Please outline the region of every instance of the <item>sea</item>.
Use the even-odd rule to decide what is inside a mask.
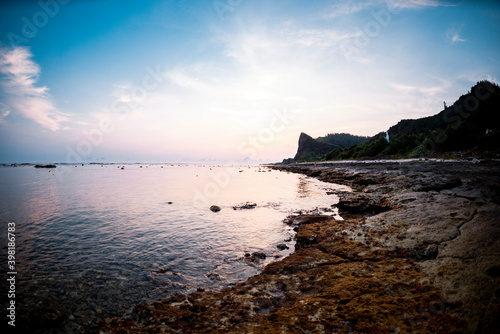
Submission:
[[[55,168],[36,168],[30,165],[0,167],[0,220],[2,228],[0,265],[3,278],[0,284],[3,315],[13,299],[16,307],[15,316],[17,327],[35,333],[94,333],[100,318],[107,316],[131,317],[133,308],[137,303],[154,301],[179,293],[186,294],[200,289],[216,291],[243,281],[261,271],[265,265],[289,255],[294,249],[294,231],[283,222],[288,216],[301,213],[327,214],[341,220],[335,207],[338,192],[351,190],[347,187],[323,182],[298,174],[276,171],[266,166],[248,165],[139,164],[78,164],[60,165]],[[256,252],[267,254],[265,260],[251,255]],[[15,295],[5,299],[14,286]],[[218,206],[221,211],[213,212],[210,206]],[[278,244],[285,244],[289,249],[278,249]]]

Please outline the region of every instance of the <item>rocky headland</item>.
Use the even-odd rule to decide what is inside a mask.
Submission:
[[[285,222],[297,230],[295,252],[282,260],[269,264],[260,275],[251,277],[245,282],[218,292],[200,291],[187,295],[178,295],[156,302],[137,305],[130,319],[110,317],[101,320],[98,333],[111,333],[497,333],[500,323],[500,162],[463,161],[451,162],[422,160],[395,162],[352,162],[301,164],[272,167],[287,172],[301,173],[328,182],[349,185],[354,191],[334,193],[340,197],[338,208],[343,220],[321,215],[298,215],[289,217]]]

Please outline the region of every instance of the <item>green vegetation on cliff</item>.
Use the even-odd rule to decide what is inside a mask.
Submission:
[[[297,153],[293,159],[285,159],[284,162],[303,161],[309,161],[323,159],[327,153],[337,150],[342,150],[351,146],[354,145],[360,144],[368,140],[370,137],[357,136],[345,133],[339,133],[329,134],[325,136],[315,139],[304,133],[300,134]]]
[[[452,105],[433,116],[412,120],[402,120],[385,132],[381,132],[371,138],[342,134],[332,134],[316,139],[307,136],[306,145],[302,145],[299,139],[299,149],[294,159],[287,159],[283,162],[379,158],[402,157],[400,158],[423,157],[436,153],[475,149],[496,154],[500,153],[500,87],[488,81],[481,81],[472,87],[470,92],[462,96]],[[329,152],[324,144],[331,145]]]
[[[372,137],[366,136],[358,136],[346,133],[330,133],[323,137],[319,137],[315,140],[327,143],[331,145],[337,146],[341,148],[347,148],[353,145],[359,145],[365,142]]]

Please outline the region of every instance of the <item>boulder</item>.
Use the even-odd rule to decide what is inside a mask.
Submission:
[[[216,205],[212,205],[210,208],[211,211],[213,212],[217,212],[221,211],[221,208],[220,207]]]

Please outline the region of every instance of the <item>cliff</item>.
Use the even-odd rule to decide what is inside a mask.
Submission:
[[[331,145],[323,142],[318,141],[314,139],[305,133],[301,133],[299,139],[297,152],[294,158],[294,161],[304,161],[321,158],[320,157],[338,147],[338,146]]]
[[[474,85],[468,93],[459,97],[451,106],[447,106],[441,111],[434,115],[417,119],[405,119],[390,127],[387,132],[389,136],[387,141],[385,131],[379,133],[371,138],[360,143],[354,143],[350,146],[331,146],[330,152],[325,145],[320,146],[316,144],[329,136],[321,137],[315,140],[306,135],[299,142],[299,149],[294,160],[300,161],[356,159],[387,158],[397,157],[404,158],[454,155],[456,151],[460,151],[459,156],[463,154],[488,158],[500,158],[500,87],[488,81],[482,81]]]
[[[402,120],[388,130],[390,136],[399,135],[405,135],[427,133],[436,129],[445,130],[451,127],[455,129],[465,123],[475,127],[484,132],[488,129],[500,129],[500,115],[499,111],[500,103],[500,87],[488,81],[481,81],[472,87],[470,92],[461,96],[451,106],[447,107],[435,115],[417,119],[410,119]]]

